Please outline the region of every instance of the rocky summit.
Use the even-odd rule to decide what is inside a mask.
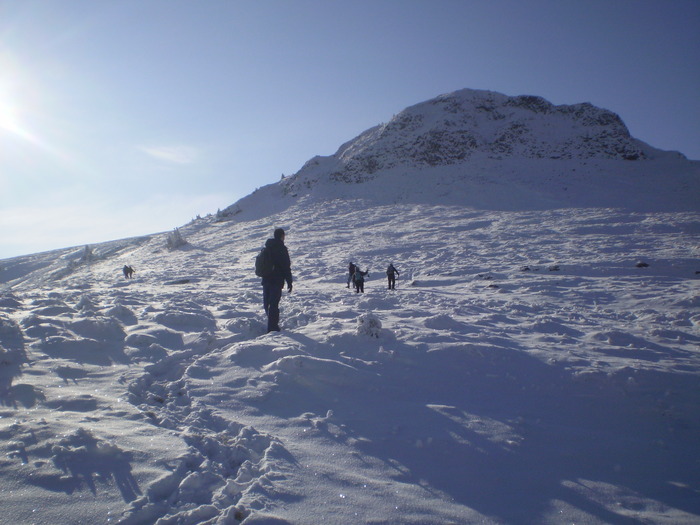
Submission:
[[[696,210],[700,201],[700,163],[689,160],[680,153],[659,150],[633,137],[620,117],[611,111],[585,103],[570,105],[555,105],[538,96],[508,96],[495,92],[464,89],[408,107],[386,123],[374,127],[342,145],[334,155],[313,157],[295,174],[248,196],[224,211],[226,216],[242,213],[250,219],[275,200],[277,212],[304,199],[364,198],[385,203],[418,202],[457,204],[482,209],[534,209],[572,207],[620,207],[639,210]]]
[[[654,156],[651,147],[631,137],[625,124],[616,113],[585,103],[570,105],[555,105],[540,97],[527,95],[511,97],[495,92],[466,89],[443,95],[405,109],[387,123],[370,129],[344,145],[331,157],[318,157],[309,162],[312,166],[323,161],[333,163],[332,177],[341,179],[358,175],[370,176],[381,170],[402,166],[435,166],[459,164],[476,157],[494,159],[513,157],[540,159],[606,159],[645,160]]]

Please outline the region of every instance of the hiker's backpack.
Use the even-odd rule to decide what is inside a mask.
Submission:
[[[256,276],[264,278],[269,277],[273,274],[275,268],[274,263],[270,249],[266,247],[263,247],[259,254],[256,256],[255,263],[255,272]]]

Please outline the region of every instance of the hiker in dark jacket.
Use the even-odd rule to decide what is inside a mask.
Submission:
[[[262,278],[264,308],[268,318],[268,333],[274,331],[280,331],[279,322],[279,304],[282,294],[282,290],[286,280],[288,293],[292,293],[292,278],[290,258],[287,248],[284,244],[285,237],[285,233],[283,229],[279,228],[274,231],[274,237],[266,241],[266,247],[270,250],[274,264],[274,269],[270,276]]]
[[[400,275],[400,271],[396,270],[392,262],[388,267],[386,272],[388,280],[388,289],[395,289],[396,277],[398,275]]]
[[[354,280],[354,275],[356,268],[355,263],[351,262],[350,261],[348,270],[347,287],[348,289],[350,286],[350,282]]]
[[[369,274],[369,270],[362,272],[358,266],[356,266],[355,271],[353,275],[353,281],[356,293],[364,293],[364,286],[365,276]]]

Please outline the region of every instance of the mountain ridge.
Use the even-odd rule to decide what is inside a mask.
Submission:
[[[406,108],[385,124],[374,126],[341,145],[333,155],[313,157],[295,174],[257,190],[224,210],[222,216],[259,217],[263,202],[275,202],[274,207],[280,211],[302,199],[328,199],[362,196],[387,203],[434,200],[484,209],[526,209],[597,206],[665,210],[696,210],[700,208],[700,162],[689,160],[680,153],[660,150],[632,137],[622,119],[614,112],[585,103],[570,105],[555,105],[540,97],[527,95],[512,97],[495,92],[465,89],[436,97]]]
[[[387,123],[372,127],[341,146],[332,157],[338,159],[342,167],[340,171],[352,172],[365,171],[371,175],[379,169],[385,169],[409,163],[432,166],[459,163],[479,154],[497,160],[509,157],[565,159],[582,159],[599,158],[629,160],[648,160],[661,152],[632,137],[622,119],[614,112],[586,103],[570,105],[555,105],[541,97],[532,95],[510,96],[490,91],[463,89],[416,104],[401,111]]]

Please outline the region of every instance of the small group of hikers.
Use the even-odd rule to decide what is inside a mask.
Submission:
[[[279,322],[280,313],[279,306],[285,282],[287,286],[287,290],[290,294],[293,288],[290,256],[284,243],[285,239],[285,231],[281,228],[276,228],[272,237],[266,241],[265,246],[256,260],[256,275],[262,277],[263,297],[263,306],[268,319],[267,332],[280,331]],[[349,289],[351,281],[357,293],[364,293],[364,285],[365,277],[369,275],[369,270],[364,271],[350,261],[347,285]],[[387,269],[388,289],[395,290],[396,276],[401,275],[391,263]],[[130,265],[126,265],[122,268],[125,279],[133,278],[134,270]]]
[[[350,261],[348,269],[347,287],[349,288],[352,281],[356,293],[364,293],[364,288],[365,276],[369,276],[369,270],[365,271],[362,271],[359,266]],[[388,282],[388,289],[391,290],[395,289],[396,277],[400,275],[400,272],[390,263],[386,271]]]
[[[263,296],[263,307],[268,319],[267,333],[280,331],[279,322],[280,313],[279,306],[285,282],[287,286],[287,290],[290,294],[293,288],[290,256],[284,243],[286,235],[284,229],[276,228],[273,234],[273,238],[268,239],[255,262],[255,274],[262,278]],[[369,270],[363,271],[356,265],[350,262],[349,268],[348,289],[352,280],[356,293],[364,293],[364,278],[369,275]],[[401,275],[391,263],[387,269],[388,289],[395,290],[396,276]]]
[[[365,271],[361,271],[360,267],[351,262],[349,263],[347,285],[349,289],[351,281],[356,293],[364,293],[364,288],[365,276],[369,276],[369,270]]]

